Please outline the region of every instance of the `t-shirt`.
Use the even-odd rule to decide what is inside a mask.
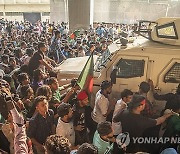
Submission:
[[[102,139],[101,138],[98,132],[96,131],[94,135],[93,141],[93,145],[95,145],[98,149],[98,154],[104,154],[107,149],[111,147],[111,146],[110,142],[105,141]]]
[[[108,98],[107,98],[102,94],[101,93],[99,90],[96,95],[95,104],[92,114],[92,119],[97,123],[103,122],[106,121],[106,117],[104,116],[107,112],[108,111],[109,103]]]
[[[68,123],[65,122],[60,119],[62,118],[59,118],[58,123],[56,129],[56,133],[57,135],[61,135],[65,137],[70,141],[71,145],[74,145],[75,143],[75,133],[73,123],[72,121]]]
[[[73,118],[74,126],[78,126],[79,125],[84,126],[84,129],[80,131],[75,130],[77,131],[75,131],[76,135],[76,139],[75,143],[76,145],[80,145],[86,142],[89,142],[88,138],[88,134],[86,124],[85,115],[85,111],[86,107],[80,107],[78,102],[76,102],[73,106],[74,113]]]
[[[122,126],[122,132],[125,133],[125,132],[129,133],[130,139],[131,140],[129,145],[127,147],[127,152],[139,152],[137,151],[141,150],[141,145],[133,143],[133,137],[142,137],[145,130],[146,129],[152,127],[156,125],[156,121],[157,120],[146,117],[145,117],[140,114],[135,114],[127,110],[117,114],[114,118],[115,123],[120,121]]]
[[[119,100],[118,100],[115,106],[114,112],[113,113],[113,117],[120,111],[124,110],[123,106],[126,106],[125,110],[126,108],[127,110],[127,104],[121,99]]]
[[[60,87],[53,93],[52,99],[52,103],[54,103],[54,101],[56,101],[60,102],[61,100],[61,96],[60,91],[61,91],[65,88],[63,87],[64,86]]]
[[[123,110],[127,110],[127,104],[121,99],[119,100],[118,100],[115,106],[114,112],[113,113],[113,117],[115,117],[115,116],[118,112],[122,112]],[[114,135],[119,135],[122,131],[122,129],[121,122],[117,122],[117,123],[112,122],[112,127],[114,131]],[[124,105],[125,107],[126,108],[123,107]]]
[[[32,77],[33,75],[33,71],[39,68],[41,63],[40,64],[40,60],[44,59],[44,54],[40,51],[38,51],[34,53],[29,62],[29,66],[28,64],[29,69],[29,73]]]
[[[51,135],[52,133],[52,127],[54,123],[54,114],[52,110],[48,110],[47,117],[45,118],[40,114],[38,113],[30,120],[29,125],[29,129],[28,133],[30,138],[34,138],[35,139],[41,144],[45,143],[47,137]]]
[[[74,120],[74,126],[80,125],[85,126],[85,107],[80,107],[78,103],[78,101],[76,104],[74,104],[73,108],[74,112],[74,116],[73,114]]]
[[[152,127],[156,125],[156,120],[154,119],[149,118],[145,117],[140,114],[135,114],[127,110],[119,114],[119,112],[114,118],[114,119],[117,123],[118,122],[120,121],[122,125],[122,131],[124,132],[128,132],[131,138],[132,137],[140,137],[142,136],[145,129]]]

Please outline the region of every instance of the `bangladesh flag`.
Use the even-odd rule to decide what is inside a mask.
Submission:
[[[86,91],[89,96],[92,92],[93,88],[93,75],[94,67],[93,56],[93,52],[88,59],[79,77],[77,81],[78,86],[79,85],[81,89]]]

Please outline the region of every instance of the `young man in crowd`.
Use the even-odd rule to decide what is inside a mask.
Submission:
[[[87,127],[86,125],[87,121],[85,119],[85,113],[86,115],[85,111],[86,107],[87,106],[89,102],[87,93],[84,91],[82,91],[78,93],[77,97],[77,101],[74,105],[73,107],[74,113],[74,125],[76,137],[76,143],[74,144],[79,145],[80,145],[86,142],[89,142],[89,139]]]
[[[16,108],[15,105],[16,101],[15,103],[12,99],[6,102],[7,103],[7,107],[10,112],[12,116],[14,129],[14,153],[22,153],[27,154],[29,153],[28,144],[27,146],[27,141],[26,128],[25,121],[22,114],[19,113]]]
[[[34,103],[36,107],[36,109],[38,113],[30,120],[29,124],[29,128],[28,132],[30,139],[31,137],[32,142],[35,147],[36,150],[38,154],[44,153],[45,149],[44,148],[44,144],[46,140],[47,137],[55,133],[54,119],[54,115],[53,111],[48,109],[48,103],[45,96],[38,96],[37,98],[36,96]]]
[[[63,86],[59,86],[59,84],[57,78],[53,77],[51,77],[47,79],[47,83],[51,89],[52,91],[52,98],[50,102],[49,101],[50,105],[50,108],[54,110],[52,111],[56,111],[56,107],[59,105],[62,100],[63,95],[61,95],[60,91],[61,93],[61,91],[66,89],[72,85],[70,84],[68,84]],[[63,101],[66,103],[66,100]]]
[[[38,45],[38,51],[34,53],[30,60],[28,65],[29,69],[29,74],[32,78],[34,70],[39,69],[37,68],[41,68],[43,71],[44,72],[45,72],[45,68],[49,70],[52,70],[53,67],[45,60],[45,54],[47,50],[45,43],[41,42]]]
[[[66,137],[70,142],[72,147],[73,146],[75,145],[75,133],[72,119],[73,113],[73,111],[70,104],[65,103],[61,103],[58,108],[58,113],[59,117],[58,122],[56,129],[56,134],[59,135]]]
[[[141,151],[141,148],[139,144],[133,144],[132,136],[133,137],[142,137],[143,135],[143,133],[147,128],[154,127],[154,126],[162,124],[166,119],[172,115],[172,113],[164,115],[163,116],[156,119],[152,119],[144,116],[140,113],[145,109],[146,101],[145,97],[141,95],[134,95],[131,102],[129,104],[129,110],[117,113],[113,120],[113,122],[121,122],[122,130],[122,132],[128,132],[131,140],[130,145],[128,145],[126,153],[127,152],[137,152]]]
[[[113,142],[115,142],[115,138],[112,136],[114,135],[111,123],[106,121],[99,123],[97,127],[97,131],[95,132],[93,140],[93,144],[98,148],[98,154],[104,154],[107,150],[112,151],[113,149]]]
[[[151,91],[153,92],[153,95],[156,100],[162,101],[166,101],[165,109],[173,109],[171,108],[175,105],[173,103],[172,105],[172,100],[177,100],[175,101],[174,102],[178,101],[179,98],[180,100],[180,82],[178,85],[176,91],[176,93],[172,93],[162,94],[161,95],[155,92],[155,90],[154,85],[152,80],[149,80],[149,83],[151,87]]]
[[[18,86],[16,91],[19,96],[22,96],[21,91],[21,87],[24,86],[25,86],[30,84],[30,80],[28,74],[26,73],[22,73],[20,74],[19,74],[17,78],[18,78],[19,86]]]
[[[126,89],[122,91],[121,94],[121,99],[117,101],[116,105],[115,106],[114,112],[113,113],[113,117],[115,117],[115,116],[118,112],[122,112],[122,111],[127,109],[129,101],[130,103],[132,98],[133,92],[130,90]],[[119,123],[116,123],[112,122],[112,126],[114,131],[114,135],[119,135],[122,131],[121,125],[119,121]]]
[[[51,56],[57,63],[61,62],[66,59],[65,55],[62,53],[60,44],[61,42],[60,37],[61,39],[61,36],[60,31],[56,30],[58,31],[55,31],[55,34],[53,38],[52,37],[52,41],[50,47],[50,52]]]
[[[149,99],[148,99],[147,95],[150,90],[150,86],[148,82],[143,81],[143,82],[140,83],[139,89],[139,93],[137,94],[144,96],[146,100],[145,104],[145,108],[142,112],[143,115],[147,117],[152,117],[153,115],[153,106]]]
[[[96,124],[97,126],[98,123],[106,121],[107,116],[108,116],[111,111],[111,107],[108,96],[111,93],[112,89],[112,83],[110,81],[104,80],[106,81],[103,81],[101,85],[101,89],[96,93],[95,101],[95,105],[92,113],[92,118],[93,120]]]

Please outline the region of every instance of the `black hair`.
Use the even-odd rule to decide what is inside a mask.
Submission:
[[[112,86],[112,83],[110,81],[106,80],[104,80],[101,84],[101,90],[104,90]]]
[[[47,100],[46,97],[41,95],[42,96],[37,96],[34,100],[34,107],[36,107],[39,103],[40,102],[44,100]]]
[[[27,73],[21,73],[16,77],[18,78],[18,82],[22,84],[22,82],[28,78],[29,77]]]
[[[128,105],[129,109],[131,110],[139,106],[142,101],[145,100],[145,97],[141,95],[136,94],[134,95],[133,96],[131,101]]]
[[[4,53],[1,57],[1,60],[4,61],[9,59],[9,56],[5,54]]]
[[[48,137],[47,138],[45,144],[45,146],[47,150],[48,154],[70,154],[70,144],[68,139],[62,136],[56,135],[52,135]]]
[[[71,105],[66,103],[62,103],[58,106],[57,111],[58,115],[62,118],[69,113],[69,111],[71,107]]]
[[[14,51],[15,55],[15,57],[20,58],[19,55],[21,52],[22,54],[22,50],[20,48],[16,48]]]
[[[125,89],[121,92],[121,98],[127,97],[134,94],[133,93],[131,90]]]
[[[20,44],[20,46],[22,46],[26,44],[25,40],[24,42],[23,40]]]
[[[36,96],[45,96],[48,101],[50,101],[52,96],[52,92],[50,87],[48,85],[44,85],[40,87],[39,87],[36,92]]]
[[[93,42],[91,45],[90,43],[89,49],[90,49],[95,46]]]
[[[4,54],[9,55],[9,53],[12,51],[7,48],[4,49]]]
[[[77,79],[72,79],[71,81],[71,85],[73,88],[76,84],[77,86]]]
[[[55,33],[55,38],[59,33],[60,35],[60,31],[56,30]]]
[[[50,72],[49,70],[49,75],[50,77],[54,77],[57,78],[57,73],[56,72],[51,70]]]
[[[11,84],[12,78],[10,75],[6,74],[3,76],[3,80],[7,81],[10,85],[10,82]]]
[[[32,48],[27,48],[26,51],[26,53],[29,57],[33,55],[34,51],[34,49]]]
[[[83,143],[79,148],[77,152],[77,154],[98,154],[98,149],[95,145],[87,143]]]
[[[11,56],[10,58],[9,56],[9,61],[15,60],[17,59],[13,56]]]
[[[47,85],[51,85],[58,79],[54,77],[51,77],[46,80]]]
[[[22,98],[26,98],[28,95],[29,90],[31,87],[29,85],[25,85],[21,87],[21,94]]]
[[[24,73],[28,73],[29,69],[28,70],[28,65],[25,64],[20,67],[20,72]]]
[[[150,87],[149,83],[148,83],[144,81],[142,82],[141,82],[139,87],[143,93],[148,93],[150,89]]]
[[[38,44],[38,48],[40,51],[40,48],[45,47],[45,43],[41,42],[39,42]]]
[[[42,70],[40,69],[36,69],[35,71],[34,69],[33,76],[33,81],[37,82],[39,79],[39,77],[42,72]]]
[[[112,131],[111,123],[107,121],[103,122],[102,122],[98,124],[97,129],[97,130],[100,135],[100,136],[104,136],[110,134]]]

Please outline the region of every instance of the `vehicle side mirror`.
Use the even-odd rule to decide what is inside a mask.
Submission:
[[[111,73],[110,76],[112,84],[116,84],[116,76],[117,70],[118,69],[114,68]]]

